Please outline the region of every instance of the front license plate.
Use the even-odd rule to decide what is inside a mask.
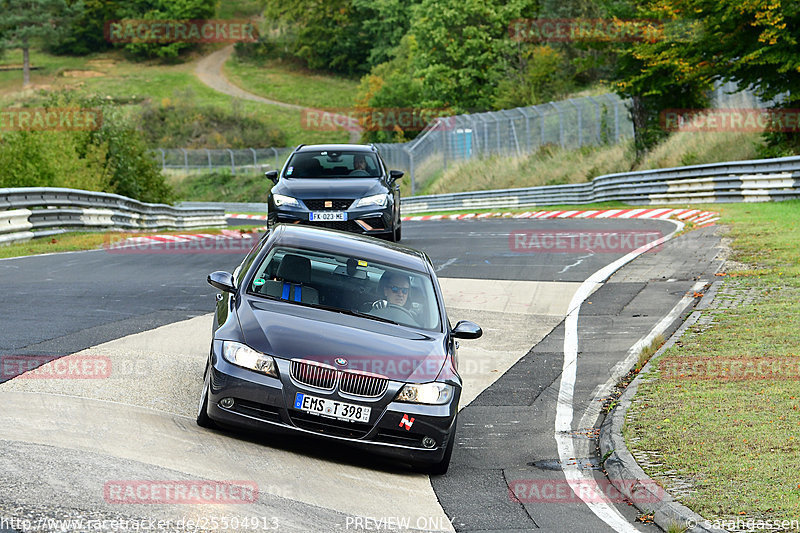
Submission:
[[[318,211],[316,212],[311,212],[309,215],[309,221],[347,221],[347,213],[343,211]]]
[[[321,416],[329,417],[352,422],[361,422],[365,423],[369,421],[371,408],[307,395],[303,393],[296,393],[294,407],[301,411]]]

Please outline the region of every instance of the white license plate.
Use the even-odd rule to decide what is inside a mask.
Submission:
[[[315,212],[311,212],[309,216],[310,221],[347,221],[347,213],[343,211],[317,211]]]
[[[369,421],[371,408],[307,395],[303,393],[296,393],[294,407],[299,410],[316,415],[328,417],[354,422],[361,422],[365,423]]]

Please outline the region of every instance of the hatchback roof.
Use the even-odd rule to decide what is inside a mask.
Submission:
[[[376,152],[377,150],[374,146],[370,145],[356,144],[316,144],[314,145],[301,145],[296,148],[294,152],[323,151],[353,151]]]

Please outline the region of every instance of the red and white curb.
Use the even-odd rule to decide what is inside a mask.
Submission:
[[[578,219],[593,218],[625,218],[661,219],[676,218],[683,221],[692,222],[701,227],[713,225],[719,218],[719,213],[699,210],[663,208],[639,208],[635,209],[577,210],[551,211],[533,211],[515,214],[508,212],[473,213],[463,214],[412,216],[401,217],[403,221],[458,220],[493,218],[537,219],[572,218]]]
[[[187,243],[202,240],[234,240],[239,239],[252,238],[254,234],[230,230],[224,230],[218,234],[203,233],[187,234],[165,235],[140,235],[115,242],[109,245],[110,248],[126,247],[124,246],[158,243]],[[262,228],[256,228],[256,230],[266,230],[266,226]]]
[[[227,218],[239,219],[260,220],[267,220],[267,216],[265,215],[238,214],[236,213],[226,213],[225,216]]]

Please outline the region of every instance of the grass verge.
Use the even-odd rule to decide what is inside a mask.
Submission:
[[[262,62],[253,62],[233,56],[224,66],[225,75],[231,82],[244,89],[265,98],[297,105],[322,108],[351,108],[359,85],[358,80],[322,74],[279,60],[266,60]]]
[[[667,488],[688,484],[689,491],[680,491],[682,502],[707,519],[799,520],[800,503],[800,351],[800,255],[795,244],[800,240],[800,200],[776,203],[713,206],[722,213],[722,222],[729,225],[734,260],[749,266],[725,276],[724,290],[717,296],[715,308],[703,312],[714,318],[710,324],[699,321],[673,346],[658,359],[646,381],[641,384],[623,431],[630,449],[658,458],[643,468]],[[690,373],[667,371],[698,360],[706,371]],[[734,372],[733,369],[760,364],[753,372]]]
[[[0,259],[44,254],[102,249],[110,243],[117,243],[128,236],[157,235],[173,235],[193,233],[204,233],[217,234],[222,232],[223,228],[194,228],[190,230],[158,232],[69,232],[46,238],[42,238],[0,246]],[[238,231],[247,232],[262,225],[241,225],[231,229]]]
[[[521,157],[514,157],[505,155],[467,161],[456,165],[450,165],[446,171],[427,180],[418,177],[425,195],[466,191],[554,185],[586,182],[600,175],[622,172],[758,158],[757,147],[762,144],[761,133],[715,132],[679,132],[672,135],[641,161],[636,161],[631,142],[612,145],[588,146],[577,149],[562,149],[553,145],[546,145],[534,153]]]

